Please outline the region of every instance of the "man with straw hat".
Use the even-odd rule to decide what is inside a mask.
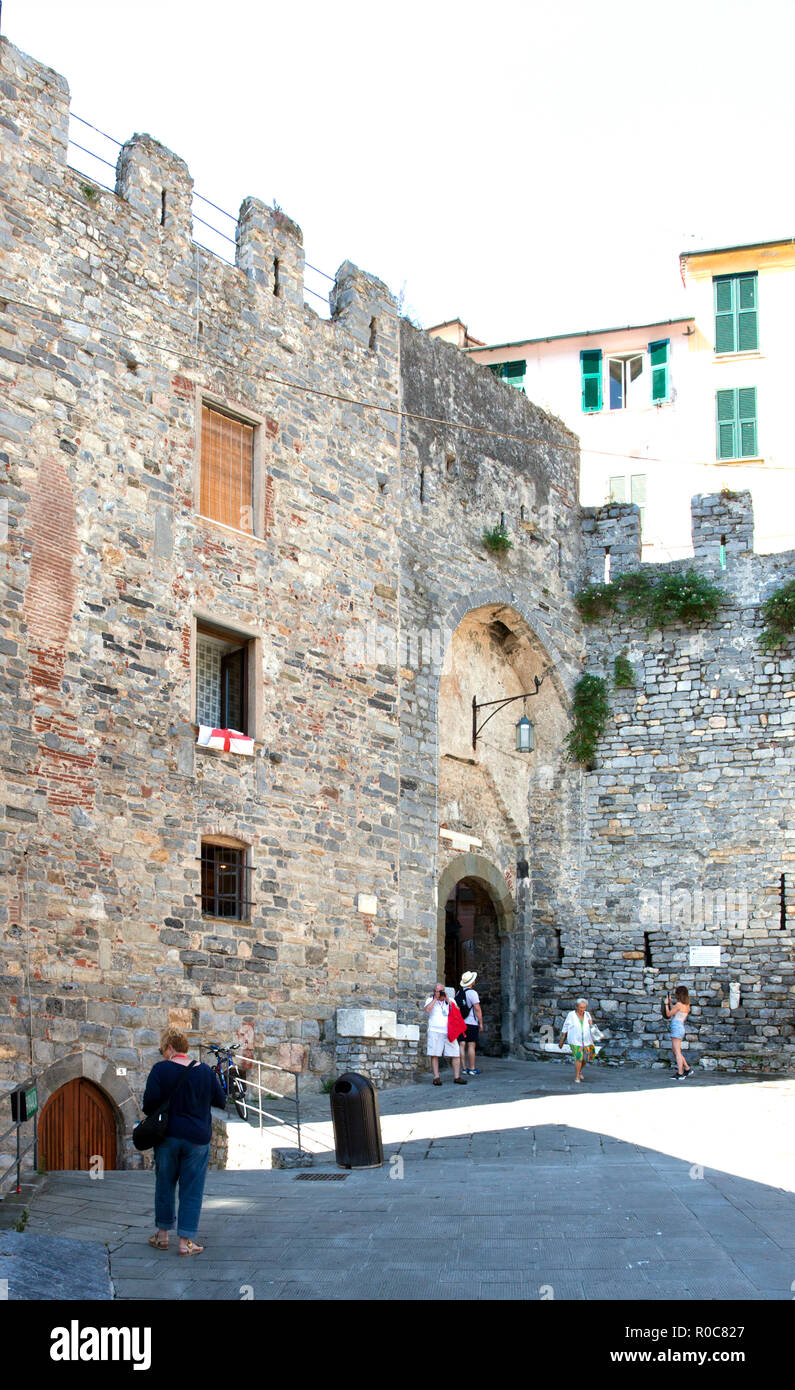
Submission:
[[[460,1050],[462,1070],[470,1076],[476,1076],[481,1073],[475,1066],[477,1041],[483,1025],[483,1019],[479,996],[473,987],[477,977],[477,971],[467,971],[462,975],[459,989],[456,993],[455,998],[466,1025],[466,1036],[460,1043]]]

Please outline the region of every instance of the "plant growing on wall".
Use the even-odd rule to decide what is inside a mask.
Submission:
[[[760,645],[765,652],[771,652],[785,644],[795,631],[795,579],[783,586],[772,594],[762,605],[761,609],[765,625],[759,637]]]
[[[482,541],[487,550],[494,553],[503,553],[512,548],[513,543],[503,524],[501,524],[493,528],[484,530],[482,537]]]
[[[573,726],[566,738],[565,743],[568,758],[588,769],[593,767],[598,742],[608,722],[610,715],[606,681],[601,677],[585,673],[580,679],[574,689],[572,706]]]
[[[723,591],[710,580],[692,568],[683,573],[653,575],[641,570],[625,572],[608,584],[599,583],[588,586],[575,594],[575,603],[585,623],[590,624],[623,610],[629,617],[643,618],[649,628],[661,628],[677,622],[691,627],[714,621],[725,595]]]
[[[617,689],[622,689],[635,688],[636,684],[633,668],[625,651],[615,657],[614,664],[614,684]]]

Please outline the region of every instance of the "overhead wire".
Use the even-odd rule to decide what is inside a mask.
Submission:
[[[558,447],[582,454],[631,462],[666,464],[679,467],[713,469],[722,465],[716,461],[693,461],[591,448],[579,442],[573,444],[499,430],[405,411],[376,402],[343,396],[265,373],[264,379],[290,389],[320,396],[368,409],[385,411],[401,418],[408,418],[445,427],[519,442],[548,445],[556,441]],[[168,347],[149,339],[106,328],[102,331],[165,353],[177,354],[199,362],[206,362],[206,355],[198,353],[186,353],[183,348]],[[71,110],[70,117],[93,130],[120,148],[123,143]],[[193,219],[229,243],[236,244],[236,240],[193,213]],[[239,219],[195,190],[192,194],[235,223]],[[41,307],[0,292],[0,299],[40,313]],[[71,145],[115,170],[114,164],[70,139]],[[764,465],[764,471],[795,472],[794,466]],[[305,266],[334,283],[335,277],[305,261]],[[327,304],[329,298],[305,285],[303,290]],[[89,328],[93,326],[58,311],[47,310]],[[199,241],[195,242],[210,254],[214,254],[212,249]],[[732,461],[734,467],[743,466],[742,461]]]
[[[123,143],[76,113],[70,110],[70,117],[85,125],[118,147],[123,148]],[[194,189],[193,197],[200,200],[236,224],[239,220],[237,216],[231,213]],[[78,149],[115,170],[116,165],[70,138],[69,143]],[[194,214],[194,220],[200,222],[219,236],[235,244],[235,239],[229,237],[213,226]],[[305,267],[334,283],[335,277],[306,261]],[[307,290],[322,300],[324,296],[315,291]]]
[[[447,429],[510,440],[523,444],[536,444],[619,459],[665,464],[684,467],[714,469],[722,465],[715,462],[699,462],[644,455],[633,455],[612,451],[583,449],[579,441],[574,443],[471,424],[465,421],[427,415],[406,410],[380,402],[327,391],[301,382],[280,377],[266,370],[261,376],[264,381],[306,394],[317,396],[360,408],[381,411],[398,417],[441,426]],[[207,354],[187,351],[182,346],[165,344],[128,332],[103,326],[101,333],[120,338],[129,343],[151,348],[162,353],[201,363],[207,363]],[[67,312],[22,300],[0,288],[0,306],[11,304],[60,319],[92,330],[94,325]],[[765,465],[765,471],[795,472],[795,466]]]

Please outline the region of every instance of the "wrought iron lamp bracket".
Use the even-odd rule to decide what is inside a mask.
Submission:
[[[519,699],[525,700],[539,693],[540,687],[547,672],[546,671],[540,676],[534,676],[534,686],[533,690],[498,700],[478,703],[476,697],[473,696],[472,705],[472,749],[476,750],[477,738],[491,718],[501,709]],[[478,711],[495,706],[479,726],[477,722]]]

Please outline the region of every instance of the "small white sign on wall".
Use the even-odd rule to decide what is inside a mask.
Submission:
[[[691,945],[689,949],[690,966],[716,966],[721,964],[721,948],[718,946],[693,946]]]

